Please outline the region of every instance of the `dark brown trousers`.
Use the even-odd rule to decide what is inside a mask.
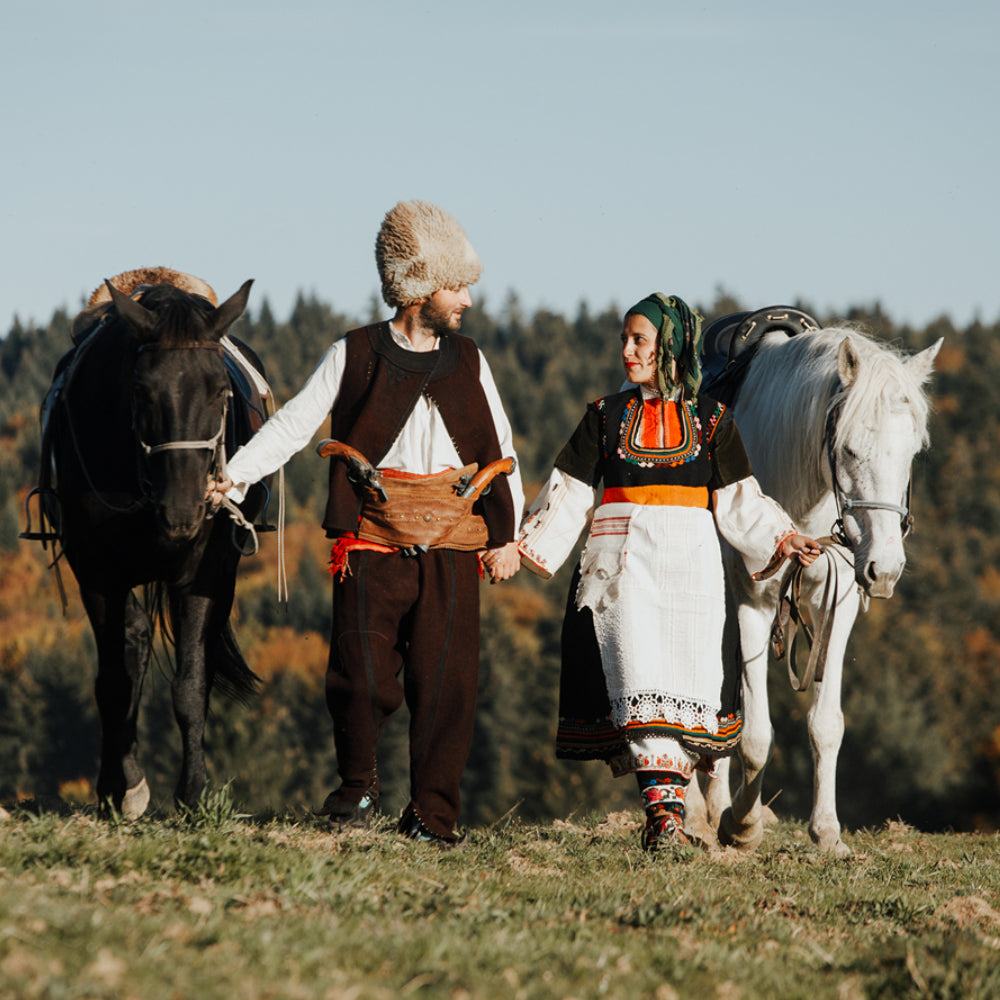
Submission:
[[[349,554],[349,573],[333,586],[333,625],[326,688],[327,705],[333,719],[338,768],[342,783],[336,797],[350,803],[358,802],[370,786],[377,784],[376,745],[384,722],[405,700],[410,713],[410,747],[411,801],[421,822],[434,834],[451,837],[460,806],[460,781],[471,745],[478,679],[479,643],[479,577],[477,553],[438,548],[411,558],[395,553],[356,551]]]

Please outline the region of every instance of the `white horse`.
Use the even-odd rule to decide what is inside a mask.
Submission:
[[[762,489],[781,504],[802,532],[817,538],[837,534],[844,542],[802,574],[802,604],[814,624],[819,621],[825,574],[831,571],[836,608],[823,677],[815,683],[807,721],[814,764],[814,794],[809,834],[821,850],[845,854],[835,802],[835,770],[844,729],[841,701],[842,666],[847,642],[862,600],[890,597],[906,561],[902,542],[909,524],[908,498],[912,459],[928,442],[928,402],[923,389],[942,341],[907,359],[853,329],[831,328],[788,336],[780,331],[766,334],[753,360],[733,412]],[[738,605],[744,724],[741,746],[742,782],[730,801],[729,769],[724,763],[717,778],[703,783],[704,805],[693,786],[688,828],[744,850],[753,850],[763,838],[761,783],[773,749],[766,676],[771,625],[777,605],[780,575],[763,584],[752,582],[736,552],[725,551],[727,574]]]

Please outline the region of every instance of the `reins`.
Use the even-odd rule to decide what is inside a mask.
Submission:
[[[802,574],[807,567],[794,559],[784,573],[779,588],[778,605],[771,629],[771,647],[777,660],[787,657],[786,662],[790,684],[794,691],[806,691],[813,681],[822,681],[836,612],[837,601],[834,553],[852,566],[841,550],[841,544],[833,535],[817,539],[823,548],[822,555],[826,561],[826,572],[820,608],[821,616],[818,629],[814,633],[800,611]],[[800,679],[796,662],[795,642],[799,626],[803,631],[811,652],[806,667]]]
[[[93,481],[76,434],[76,425],[70,409],[69,391],[80,363],[90,347],[95,342],[109,320],[106,314],[87,337],[78,347],[66,374],[66,378],[58,399],[66,415],[66,422],[77,463],[93,495],[101,505],[114,513],[132,513],[142,508],[147,502],[147,496],[141,495],[126,506],[119,506],[106,499]]]

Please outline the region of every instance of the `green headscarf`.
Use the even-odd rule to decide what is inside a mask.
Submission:
[[[657,347],[658,384],[661,393],[666,396],[672,393],[677,384],[670,377],[670,359],[677,361],[677,370],[687,398],[696,399],[702,380],[701,360],[702,332],[702,316],[677,296],[668,297],[661,293],[654,293],[632,306],[624,315],[638,314],[647,318],[658,332]]]

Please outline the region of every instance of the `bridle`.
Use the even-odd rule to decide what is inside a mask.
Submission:
[[[880,500],[855,499],[848,496],[840,484],[834,443],[837,424],[843,404],[839,399],[829,408],[824,433],[824,445],[831,472],[831,483],[837,509],[837,518],[828,537],[819,539],[826,562],[826,571],[823,594],[818,606],[821,616],[814,633],[800,613],[800,601],[803,566],[794,561],[786,569],[779,586],[778,603],[771,629],[771,647],[777,660],[785,659],[792,689],[800,692],[806,690],[812,682],[822,680],[837,607],[835,554],[853,566],[853,551],[842,520],[847,511],[860,509],[889,510],[899,515],[902,539],[911,532],[914,520],[910,509],[912,478],[908,479],[902,505]],[[799,626],[804,630],[810,650],[807,664],[800,677],[795,658],[795,638]],[[867,609],[868,596],[859,586],[862,608]]]
[[[152,445],[143,440],[138,424],[135,393],[131,399],[132,430],[141,455],[147,459],[153,455],[168,451],[207,450],[213,453],[212,478],[219,478],[225,472],[225,446],[224,442],[229,405],[232,397],[232,389],[227,389],[224,396],[219,429],[211,438],[168,441]],[[223,349],[219,343],[187,343],[163,345],[154,342],[141,345],[138,350],[137,355],[149,350],[183,350],[202,349],[215,350],[222,359]],[[148,484],[144,479],[142,485],[144,497],[148,500]]]
[[[115,513],[131,513],[149,505],[153,501],[148,480],[140,476],[140,495],[127,505],[119,505],[109,500],[94,483],[78,440],[69,402],[69,389],[79,361],[100,332],[100,325],[78,349],[62,389],[61,400],[66,416],[66,423],[79,467],[95,499],[105,508]],[[210,439],[175,440],[151,445],[142,439],[138,426],[136,400],[134,390],[130,398],[131,426],[140,459],[139,464],[140,470],[144,469],[144,459],[164,451],[187,450],[211,450],[214,456],[212,469],[216,479],[225,472],[225,433],[231,390],[227,390],[224,399],[219,429]],[[223,351],[222,344],[193,342],[165,345],[152,342],[140,346],[137,355],[144,350],[207,349],[216,351],[222,357]]]
[[[908,479],[901,504],[880,500],[856,499],[849,497],[841,486],[839,479],[836,450],[834,446],[837,424],[842,406],[842,400],[831,405],[827,418],[824,434],[824,443],[831,474],[831,483],[837,509],[837,518],[830,533],[837,542],[848,549],[852,548],[845,531],[843,519],[845,513],[857,509],[888,510],[897,513],[900,518],[901,537],[905,539],[913,529],[914,519],[911,511],[912,477]]]

